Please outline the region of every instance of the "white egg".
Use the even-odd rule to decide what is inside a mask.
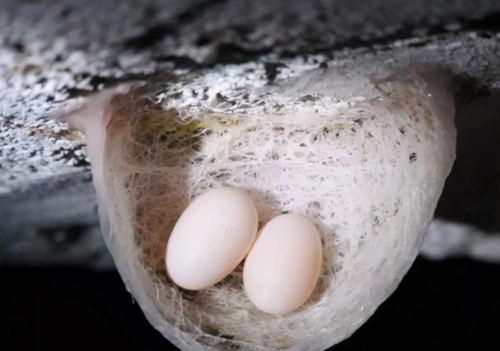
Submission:
[[[174,228],[169,239],[166,252],[166,266],[169,276],[178,286],[190,290],[198,290],[210,287],[221,281],[236,268],[239,263],[243,260],[254,241],[258,227],[258,218],[256,209],[250,197],[243,191],[235,188],[228,187],[211,190],[202,195],[192,202],[183,213]]]
[[[246,258],[243,275],[245,289],[251,302],[258,308],[265,312],[276,315],[283,315],[294,311],[306,302],[312,293],[319,277],[322,259],[322,246],[320,236],[314,224],[305,217],[300,215],[287,214],[276,217],[266,224]]]

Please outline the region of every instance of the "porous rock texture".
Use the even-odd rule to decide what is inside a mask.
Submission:
[[[456,165],[437,211],[444,221],[465,220],[475,231],[500,232],[500,209],[490,198],[500,188],[498,158],[499,138],[491,132],[498,123],[499,107],[497,91],[500,85],[500,3],[496,1],[439,0],[401,1],[359,1],[211,0],[153,0],[27,1],[5,0],[0,5],[0,263],[74,264],[112,269],[113,265],[97,229],[96,203],[84,141],[81,135],[48,118],[48,114],[67,100],[84,96],[121,82],[140,80],[155,81],[177,91],[183,102],[205,105],[233,104],[235,108],[257,106],[251,95],[240,94],[239,88],[268,87],[301,93],[293,78],[310,76],[309,83],[314,83],[314,75],[326,68],[337,67],[346,72],[352,70],[370,72],[380,62],[396,67],[424,61],[444,64],[452,68],[454,72],[471,78],[480,96],[457,113],[458,144]],[[423,248],[432,257],[447,257],[433,254],[432,248],[447,240],[435,240]],[[307,109],[307,100],[314,97],[303,95],[301,108]]]

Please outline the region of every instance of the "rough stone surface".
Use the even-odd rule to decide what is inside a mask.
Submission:
[[[177,84],[165,86],[159,97],[172,99],[172,104],[190,103],[196,108],[216,107],[219,103],[256,104],[248,97],[238,95],[238,86],[255,87],[278,85],[280,80],[291,78],[304,71],[316,72],[325,67],[337,67],[344,70],[364,70],[370,75],[371,61],[383,62],[396,67],[418,61],[440,62],[452,67],[455,72],[473,77],[482,95],[491,96],[500,86],[500,2],[456,0],[382,1],[360,0],[356,1],[214,0],[152,0],[28,1],[6,0],[0,6],[0,225],[0,263],[34,262],[92,264],[97,267],[112,266],[100,238],[92,228],[96,226],[95,201],[84,140],[81,135],[48,118],[49,113],[69,99],[83,96],[123,81],[160,79],[166,72],[177,77]],[[449,214],[468,210],[456,205],[441,206],[437,211],[448,220],[458,220]],[[494,203],[484,211],[491,213],[489,232],[500,231]],[[452,183],[455,188],[468,179],[459,172]],[[481,228],[481,219],[469,216],[468,221]],[[487,172],[489,180],[494,178],[496,170]],[[59,235],[46,234],[57,232],[56,228],[65,228]],[[466,138],[464,146],[474,142]],[[74,250],[56,250],[72,246]],[[460,160],[460,129],[458,155]],[[499,186],[491,180],[488,185]],[[497,144],[491,141],[490,150]],[[464,126],[464,134],[471,128]],[[47,239],[47,246],[39,244]]]

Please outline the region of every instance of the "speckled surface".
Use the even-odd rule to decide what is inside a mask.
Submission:
[[[239,67],[219,67],[205,74],[199,88],[223,91],[228,96],[240,85],[266,85],[274,69],[278,74],[278,80],[299,71],[317,68],[319,63],[335,58],[330,64],[350,67],[350,61],[363,62],[368,69],[372,60],[389,60],[394,56],[409,60],[413,57],[425,56],[456,64],[463,70],[480,70],[494,58],[486,53],[498,49],[498,39],[472,39],[468,36],[456,37],[450,33],[444,42],[424,35],[426,32],[445,33],[462,28],[494,27],[494,19],[479,23],[472,19],[483,18],[500,10],[500,3],[493,1],[420,1],[402,6],[400,1],[355,1],[348,4],[340,1],[286,1],[247,1],[94,1],[85,2],[63,1],[4,1],[0,14],[0,113],[1,119],[0,192],[5,193],[44,178],[86,170],[88,166],[81,136],[48,119],[47,114],[61,102],[73,96],[100,89],[115,79],[130,79],[172,68],[198,68],[203,64],[249,62]],[[284,63],[288,68],[264,66],[261,61]],[[342,47],[355,48],[369,53],[355,53],[356,49],[339,52]],[[379,43],[379,47],[374,50],[369,43]],[[400,36],[404,40],[392,42]]]
[[[342,1],[226,0],[191,0],[65,1],[27,1],[5,0],[0,6],[0,219],[5,228],[18,228],[28,215],[33,226],[49,227],[62,223],[95,224],[94,202],[84,140],[79,134],[48,118],[49,113],[66,101],[123,81],[156,78],[160,72],[172,72],[179,78],[176,84],[166,84],[160,96],[173,105],[187,107],[194,112],[205,109],[236,110],[245,104],[247,111],[268,108],[267,104],[259,105],[252,91],[290,85],[295,77],[306,74],[316,74],[326,68],[371,73],[375,62],[395,67],[418,61],[440,62],[452,67],[456,72],[474,77],[487,95],[499,87],[500,49],[500,1],[437,0],[403,1],[392,0],[380,1],[361,0],[349,2]],[[46,206],[46,216],[37,215],[37,202]],[[307,108],[307,99],[303,100],[296,108]],[[343,103],[341,93],[331,104]],[[49,189],[57,189],[58,198]]]

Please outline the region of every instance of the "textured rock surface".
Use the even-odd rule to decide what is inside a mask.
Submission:
[[[239,103],[252,103],[236,93],[238,86],[261,86],[276,83],[305,71],[315,72],[326,66],[362,70],[370,74],[371,61],[384,62],[395,67],[417,61],[441,62],[452,67],[455,72],[474,77],[486,101],[487,111],[479,103],[462,117],[479,116],[483,130],[466,123],[459,125],[458,157],[465,159],[451,175],[453,190],[468,185],[469,197],[461,197],[454,190],[444,191],[449,201],[443,201],[436,213],[448,220],[462,219],[489,232],[500,231],[499,211],[493,201],[485,204],[489,189],[498,194],[498,168],[487,166],[494,163],[497,142],[493,133],[482,145],[490,150],[485,154],[472,138],[489,129],[499,105],[490,97],[500,86],[500,1],[441,0],[401,1],[283,1],[197,0],[143,1],[21,1],[2,1],[0,8],[0,263],[56,263],[63,262],[108,267],[113,266],[95,227],[97,223],[94,195],[84,141],[80,135],[49,119],[48,114],[66,100],[85,95],[123,81],[156,78],[160,72],[195,73],[199,78],[196,88],[207,93],[195,96],[199,104],[217,104],[221,98]],[[182,95],[190,92],[185,83],[175,87]],[[471,165],[482,172],[470,173],[465,172]],[[486,213],[483,217],[470,215],[477,212]],[[470,153],[468,145],[477,145]]]

